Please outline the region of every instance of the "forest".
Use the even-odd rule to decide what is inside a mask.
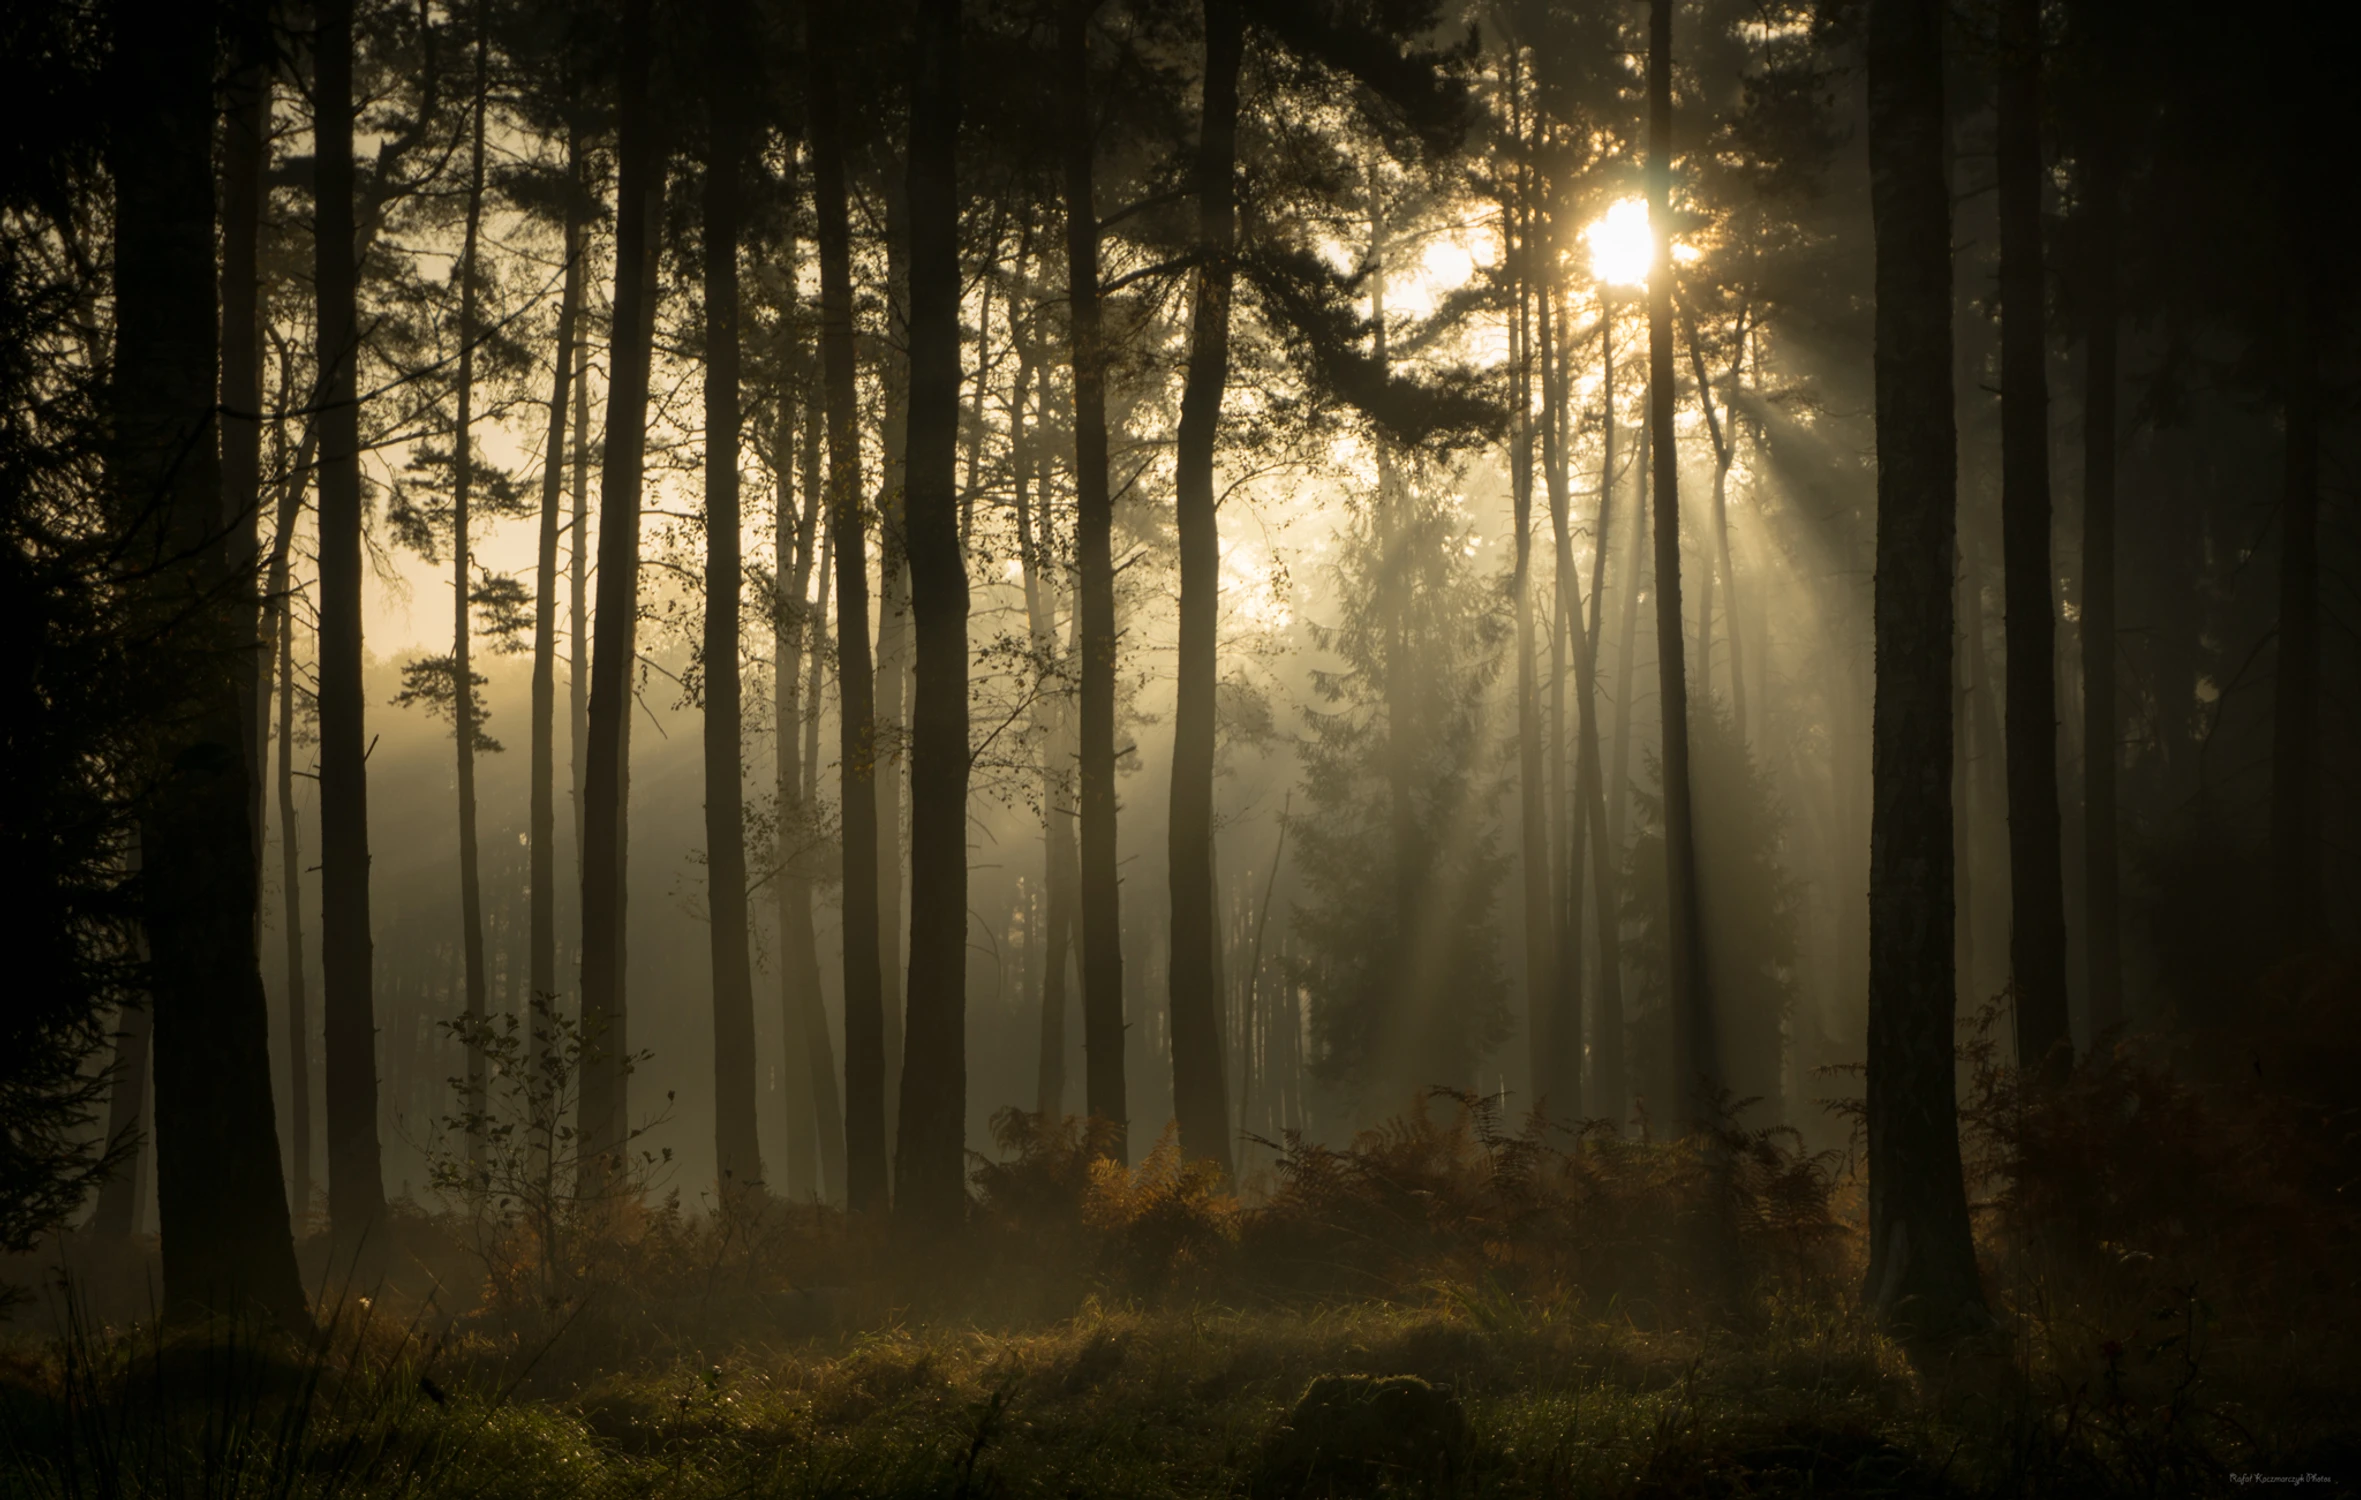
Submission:
[[[0,0],[0,1256],[0,1496],[2002,1496],[2361,1495],[2361,318],[2339,271],[2361,231],[2330,6],[2057,0]]]

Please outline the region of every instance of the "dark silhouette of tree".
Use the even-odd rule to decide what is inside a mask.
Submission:
[[[354,113],[352,0],[322,0],[316,10],[314,105],[316,147],[315,296],[317,309],[318,431],[320,793],[326,1116],[331,1227],[340,1245],[354,1249],[380,1224],[385,1205],[378,1126],[361,613],[362,491],[360,473],[360,396],[358,391],[357,256],[352,138]]]
[[[1075,443],[1077,622],[1080,644],[1078,790],[1080,934],[1087,1114],[1114,1127],[1106,1138],[1114,1159],[1126,1160],[1128,1119],[1124,1065],[1123,966],[1117,847],[1115,717],[1117,634],[1112,546],[1113,505],[1108,476],[1105,333],[1099,291],[1099,225],[1095,186],[1097,140],[1089,85],[1090,23],[1097,0],[1066,0],[1059,17],[1058,41]]]
[[[623,1011],[627,764],[638,595],[639,539],[649,377],[657,279],[654,265],[664,189],[665,159],[650,98],[653,35],[652,0],[626,0],[619,37],[620,66],[615,290],[599,518],[599,575],[588,711],[583,862],[582,1030],[595,1053],[585,1064],[579,1095],[581,1151],[586,1173],[608,1173],[627,1136],[627,1036]]]
[[[1878,451],[1867,1107],[1871,1256],[1864,1296],[1891,1323],[1929,1337],[1948,1335],[1984,1321],[1960,1164],[1955,1094],[1950,681],[1956,492],[1952,391],[1950,204],[1944,170],[1942,7],[1931,0],[1871,0],[1866,40],[1871,191],[1876,250],[1876,431]]]
[[[155,777],[140,818],[140,899],[154,1017],[155,1110],[165,1309],[257,1310],[291,1325],[305,1321],[272,1116],[266,1009],[257,946],[249,748],[254,594],[224,519],[215,412],[218,349],[212,132],[214,31],[205,10],[152,15],[129,5],[114,11],[109,162],[114,182],[115,334],[110,477],[120,514],[135,518],[144,620],[182,695],[156,719]]]
[[[2055,612],[2050,546],[2045,262],[2042,243],[2041,32],[2039,0],[2006,0],[2000,10],[1997,173],[2001,234],[2002,370],[2002,513],[2006,618],[2006,746],[2011,898],[2010,950],[2020,1067],[2055,1072],[2072,1063],[2067,1013],[2065,920],[2056,755]]]
[[[1647,186],[1654,243],[1648,290],[1659,699],[1662,718],[1663,816],[1666,845],[1668,990],[1679,1091],[1674,1116],[1684,1130],[1702,1123],[1703,1094],[1712,1088],[1717,1062],[1698,890],[1688,740],[1688,705],[1680,579],[1680,527],[1673,316],[1670,197],[1673,159],[1672,0],[1651,0],[1648,70],[1649,116]]]
[[[1171,787],[1169,866],[1171,913],[1170,1021],[1175,1109],[1183,1152],[1217,1162],[1226,1176],[1231,1162],[1215,974],[1218,938],[1213,891],[1213,800],[1218,632],[1219,541],[1214,474],[1217,429],[1227,380],[1236,229],[1236,148],[1239,79],[1244,49],[1244,18],[1238,0],[1207,0],[1199,130],[1193,174],[1198,216],[1188,358],[1175,456],[1180,618]]]
[[[745,0],[714,0],[707,8],[707,69],[705,83],[709,130],[704,199],[706,579],[703,644],[705,821],[713,987],[716,1160],[723,1191],[742,1190],[763,1181],[755,1113],[756,1069],[742,779],[742,693],[739,667],[742,557],[740,488],[741,344],[738,260],[756,84],[751,73],[753,38]]]
[[[824,0],[806,0],[807,94],[821,280],[821,347],[828,455],[827,515],[834,545],[840,744],[840,813],[843,843],[846,1195],[854,1213],[881,1213],[889,1204],[885,1124],[886,1025],[879,957],[877,763],[865,531],[861,489],[847,173],[836,73],[842,48],[834,8]]]
[[[955,154],[960,116],[960,0],[921,0],[912,60],[908,186],[910,234],[910,379],[905,514],[915,638],[911,765],[911,936],[900,1121],[895,1160],[897,1217],[928,1233],[958,1226],[965,1208],[967,847],[968,743],[968,578],[959,535],[956,461],[960,408],[960,278]]]

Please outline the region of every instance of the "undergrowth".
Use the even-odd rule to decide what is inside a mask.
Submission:
[[[1340,1147],[1288,1137],[1242,1196],[1166,1138],[1130,1169],[1106,1161],[1099,1127],[1007,1112],[977,1170],[969,1231],[950,1247],[912,1249],[874,1224],[757,1198],[619,1206],[563,1297],[549,1298],[448,1215],[398,1226],[412,1275],[321,1308],[324,1332],[305,1343],[226,1324],[101,1323],[61,1289],[54,1336],[19,1339],[0,1368],[0,1495],[1276,1496],[1321,1494],[2166,1496],[2237,1493],[2265,1475],[2319,1496],[2361,1489],[2352,1329],[2361,1264],[2352,1109],[2333,1072],[2280,1060],[2208,1077],[2158,1043],[2111,1040],[2061,1088],[2029,1088],[2004,1064],[1987,1017],[1967,1034],[1962,1122],[1992,1334],[1939,1349],[1898,1347],[1858,1310],[1861,1192],[1856,1153],[1808,1151],[1794,1132],[1724,1124],[1686,1142],[1625,1138],[1596,1123],[1504,1122],[1492,1101],[1447,1093]],[[1465,1415],[1449,1466],[1342,1466],[1346,1486],[1301,1469],[1311,1390],[1357,1391],[1331,1376],[1409,1377]],[[2316,1025],[2338,980],[2315,975],[2290,988],[2286,1014]]]

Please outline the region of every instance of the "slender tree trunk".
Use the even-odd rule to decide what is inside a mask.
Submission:
[[[305,970],[302,912],[302,863],[294,791],[294,732],[292,620],[283,602],[278,633],[278,679],[285,686],[279,694],[277,796],[280,827],[282,906],[289,1067],[290,1209],[294,1224],[300,1227],[311,1212],[312,1137],[309,1012]]]
[[[1579,1119],[1582,1114],[1583,932],[1580,914],[1585,875],[1580,866],[1581,814],[1577,788],[1568,786],[1570,724],[1582,714],[1580,682],[1588,677],[1581,659],[1580,591],[1572,552],[1569,447],[1564,420],[1570,382],[1566,368],[1569,352],[1562,291],[1553,278],[1542,290],[1537,328],[1544,398],[1543,459],[1554,550],[1554,603],[1551,649],[1553,684],[1549,755],[1553,794],[1553,863],[1556,873],[1552,920],[1556,936],[1553,999],[1547,1023],[1536,1038],[1548,1065],[1537,1072],[1536,1104],[1554,1104],[1560,1118]]]
[[[472,1036],[480,1036],[486,1015],[486,969],[474,762],[480,729],[471,662],[471,506],[474,465],[472,440],[475,348],[477,339],[480,233],[485,180],[485,119],[488,102],[488,31],[479,12],[472,100],[467,196],[460,266],[461,295],[452,496],[454,607],[452,670],[466,1019]],[[470,1044],[466,1060],[466,1107],[471,1174],[482,1173],[487,1074],[484,1048]]]
[[[1575,790],[1582,802],[1591,860],[1592,917],[1598,943],[1597,980],[1592,1000],[1592,1042],[1591,1089],[1583,1094],[1589,1113],[1611,1119],[1620,1117],[1624,1089],[1620,1056],[1609,1057],[1608,1039],[1622,1037],[1623,1017],[1619,945],[1620,899],[1619,878],[1620,847],[1611,841],[1601,767],[1597,665],[1601,639],[1606,561],[1611,544],[1614,438],[1612,308],[1602,305],[1605,437],[1586,634],[1579,643],[1578,684],[1580,703]],[[1579,912],[1569,909],[1569,920],[1579,921]]]
[[[911,757],[912,885],[906,1040],[896,1158],[897,1214],[922,1235],[955,1229],[964,1217],[966,1092],[965,1005],[968,880],[966,833],[969,771],[968,642],[969,585],[959,530],[957,467],[960,414],[960,280],[955,152],[960,114],[960,0],[921,0],[917,23],[909,145],[910,251],[910,400],[905,503],[915,643],[915,690]]]
[[[2044,271],[2041,216],[2040,0],[2005,0],[2001,7],[1996,174],[2000,208],[2002,315],[2002,506],[2006,624],[2006,751],[2011,883],[2010,959],[2020,1068],[2054,1077],[2071,1066],[2056,739],[2055,626],[2050,540]]]
[[[638,547],[654,300],[652,265],[661,216],[664,156],[650,116],[649,77],[653,33],[651,0],[625,0],[622,19],[615,274],[606,419],[601,475],[598,595],[588,711],[584,801],[582,1027],[589,1050],[579,1089],[579,1137],[586,1187],[596,1192],[617,1176],[628,1128],[625,1110],[628,1048],[624,1004],[627,761],[638,588]]]
[[[737,263],[752,84],[743,74],[752,41],[745,0],[712,0],[708,7],[708,74],[709,150],[704,197],[706,575],[703,654],[705,820],[713,993],[715,1144],[718,1175],[724,1191],[757,1189],[763,1180],[756,1116],[756,1065],[743,809],[742,696],[740,673],[742,530],[739,471],[741,334]]]
[[[1213,901],[1213,796],[1218,636],[1219,543],[1214,480],[1215,442],[1228,371],[1235,226],[1235,169],[1238,83],[1243,51],[1243,13],[1238,0],[1207,0],[1204,88],[1195,180],[1199,204],[1198,247],[1203,258],[1196,272],[1189,351],[1176,453],[1176,512],[1180,575],[1178,675],[1171,796],[1169,867],[1172,919],[1170,1005],[1175,1109],[1184,1153],[1217,1162],[1226,1177],[1231,1166],[1215,972],[1217,934]]]
[[[1068,755],[1067,716],[1061,700],[1045,690],[1035,695],[1032,729],[1042,745],[1043,907],[1039,937],[1041,1000],[1037,1063],[1036,1110],[1047,1122],[1064,1116],[1067,970],[1074,920],[1074,822],[1071,793],[1059,764]],[[1046,666],[1056,654],[1055,604],[1044,564],[1051,545],[1048,535],[1048,481],[1039,459],[1037,434],[1026,427],[1026,394],[1036,370],[1031,343],[1017,340],[1020,361],[1012,405],[1011,432],[1018,547],[1030,642],[1036,658]],[[1036,478],[1041,482],[1043,526],[1036,534],[1031,494]],[[1042,371],[1043,399],[1046,407],[1046,371]]]
[[[589,654],[591,645],[589,621],[589,517],[588,498],[590,467],[589,330],[584,328],[576,340],[574,375],[573,472],[569,557],[569,754],[576,857],[579,868],[586,839]],[[588,281],[589,226],[585,225],[581,249],[584,283]],[[575,942],[577,966],[581,944],[580,911],[577,906]],[[583,182],[587,211],[589,185]]]
[[[318,665],[326,1122],[331,1228],[341,1248],[354,1252],[380,1223],[385,1205],[378,1131],[362,648],[362,548],[353,154],[353,0],[321,0],[316,9],[315,133],[317,138],[315,272],[319,382],[319,598]]]
[[[812,62],[807,83],[821,287],[823,385],[829,454],[828,507],[836,572],[844,928],[845,1088],[848,1207],[856,1213],[879,1213],[887,1208],[886,1099],[886,1019],[880,963],[878,768],[859,444],[847,183],[834,66],[838,46],[833,7],[824,0],[807,0],[805,12]]]
[[[269,114],[271,99],[269,15],[260,0],[221,8],[235,65],[226,90],[222,138],[220,270],[220,456],[222,524],[228,529],[232,568],[251,581],[260,561],[262,356],[262,299],[259,248],[269,151]],[[264,625],[276,601],[250,599],[245,624],[253,653],[239,679],[244,725],[253,867],[260,878],[266,837],[265,788],[272,661]],[[255,909],[258,949],[263,905],[259,891]]]
[[[1984,1321],[1963,1188],[1956,1118],[1949,719],[1956,505],[1951,349],[1950,203],[1943,172],[1942,6],[1935,0],[1872,0],[1868,18],[1868,122],[1874,231],[1878,517],[1874,587],[1877,669],[1873,735],[1867,1108],[1871,1254],[1865,1297],[1893,1324],[1939,1337]]]
[[[906,346],[909,320],[909,202],[905,161],[888,161],[884,173],[888,335],[877,351],[882,399],[880,445],[883,468],[877,509],[880,538],[875,710],[880,760],[877,782],[880,967],[884,1016],[886,1152],[890,1164],[897,1150],[906,1022],[903,885],[904,815],[903,789],[909,766],[912,627],[906,509],[909,372]]]
[[[1127,1110],[1114,733],[1117,632],[1111,547],[1112,505],[1108,469],[1104,338],[1098,284],[1099,235],[1094,186],[1096,132],[1090,105],[1088,28],[1097,0],[1067,0],[1059,15],[1072,372],[1076,455],[1077,614],[1080,645],[1078,789],[1080,920],[1087,1114],[1115,1126],[1111,1150],[1118,1161],[1127,1160]]]
[[[1555,906],[1552,899],[1552,849],[1535,646],[1532,570],[1533,428],[1528,314],[1532,291],[1534,228],[1526,195],[1530,188],[1526,170],[1519,168],[1515,201],[1504,206],[1504,216],[1517,227],[1509,252],[1514,268],[1516,297],[1510,322],[1511,486],[1515,533],[1514,585],[1518,660],[1518,743],[1520,786],[1520,826],[1530,1097],[1537,1104],[1549,1094],[1547,1032],[1556,990]],[[1515,81],[1522,52],[1511,54],[1512,109],[1517,108]],[[1522,140],[1522,120],[1515,127]]]
[[[1636,500],[1632,535],[1626,565],[1630,584],[1624,591],[1620,612],[1616,674],[1617,692],[1608,795],[1610,841],[1618,861],[1624,857],[1629,796],[1629,765],[1637,681],[1634,660],[1639,628],[1638,608],[1645,585],[1649,559],[1648,542],[1651,518],[1650,477],[1652,451],[1652,396],[1649,400],[1650,418],[1639,426],[1634,483]]]
[[[569,127],[564,269],[542,480],[537,555],[531,714],[529,830],[530,937],[528,1011],[530,1063],[537,1070],[549,1044],[548,1015],[555,1013],[557,991],[554,742],[555,726],[556,608],[567,407],[572,391],[584,273],[586,230],[584,222],[584,160],[578,130]]]
[[[1741,372],[1747,331],[1747,316],[1742,312],[1738,332],[1738,350],[1733,356],[1717,411],[1715,395],[1692,319],[1687,326],[1691,363],[1716,462],[1712,500],[1713,553],[1709,559],[1701,603],[1699,684],[1711,698],[1712,580],[1717,569],[1722,582],[1724,627],[1729,643],[1732,716],[1740,744],[1746,744],[1745,660],[1738,594],[1729,537],[1727,485],[1736,452],[1735,410],[1732,398]]]
[[[1650,389],[1655,501],[1655,552],[1667,896],[1667,949],[1676,1079],[1676,1118],[1683,1132],[1702,1124],[1703,1093],[1712,1087],[1718,1071],[1699,905],[1691,794],[1687,690],[1680,591],[1680,547],[1669,204],[1672,160],[1671,0],[1652,0],[1649,69],[1650,120],[1647,182],[1655,245],[1649,285]]]
[[[2085,187],[2086,316],[2089,320],[2083,418],[2084,473],[2082,655],[2084,720],[2086,929],[2089,1014],[2094,1042],[2123,1022],[2119,900],[2119,871],[2116,781],[2121,736],[2116,694],[2116,580],[2117,304],[2117,187],[2110,121],[2096,120]]]
[[[255,601],[251,569],[222,525],[222,476],[215,446],[218,287],[215,277],[212,14],[200,9],[153,14],[126,8],[116,15],[108,94],[112,110],[108,163],[114,183],[115,329],[109,480],[147,570],[137,583],[139,604],[180,702],[161,719],[155,779],[141,811],[138,887],[150,961],[158,1185],[165,1309],[256,1310],[289,1325],[305,1321],[272,1112],[267,1008],[256,940],[257,879],[249,766]]]

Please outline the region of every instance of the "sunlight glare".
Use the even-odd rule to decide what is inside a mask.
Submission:
[[[1614,202],[1603,216],[1585,229],[1583,237],[1590,250],[1593,275],[1602,283],[1613,286],[1637,287],[1646,285],[1654,248],[1645,199],[1627,198]]]

